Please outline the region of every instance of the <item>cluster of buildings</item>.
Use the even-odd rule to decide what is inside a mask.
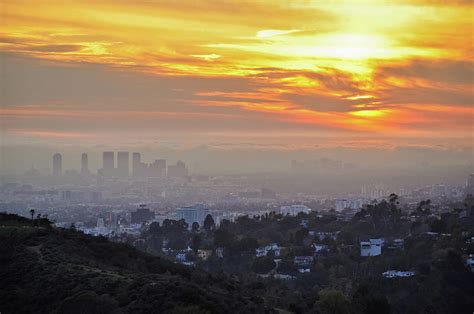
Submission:
[[[311,208],[305,205],[286,205],[280,207],[280,214],[285,215],[295,216],[301,213],[309,214],[311,212]]]
[[[131,175],[134,177],[162,177],[166,176],[173,177],[179,177],[184,178],[188,176],[189,172],[184,162],[179,161],[174,165],[167,165],[167,161],[164,159],[159,159],[149,164],[145,163],[141,161],[141,154],[138,152],[133,152],[132,155],[131,169],[130,166],[130,152],[121,151],[117,152],[115,160],[115,152],[108,151],[102,153],[102,168],[98,169],[98,174],[104,177],[128,177]],[[63,174],[63,166],[62,155],[59,153],[55,153],[52,158],[53,172],[52,172],[54,176],[59,176]],[[81,156],[81,160],[80,175],[88,175],[92,172],[89,169],[89,162],[87,153],[83,153]]]
[[[360,210],[363,206],[367,204],[366,200],[360,199],[347,200],[345,199],[339,199],[335,201],[335,209],[338,213],[346,209],[356,210]]]

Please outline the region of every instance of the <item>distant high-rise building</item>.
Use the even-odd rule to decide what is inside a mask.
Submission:
[[[62,173],[62,155],[59,153],[57,153],[53,155],[53,175],[61,175]]]
[[[163,175],[167,175],[166,174],[167,163],[165,159],[158,159],[160,160],[156,160],[155,162],[157,166],[161,171],[162,176]]]
[[[89,171],[88,164],[88,155],[85,153],[83,153],[81,157],[81,175],[86,175],[90,173]]]
[[[165,176],[166,174],[166,160],[162,159],[158,160],[155,160],[153,163],[149,165],[148,170],[148,174],[153,177],[158,177]]]
[[[173,177],[183,177],[181,178],[188,176],[188,170],[186,167],[185,163],[181,161],[179,161],[175,164],[177,165],[172,165],[168,166],[168,176]]]
[[[103,170],[103,175],[109,176],[114,174],[115,167],[114,158],[114,152],[103,152],[103,165],[102,172]]]
[[[141,154],[138,152],[133,152],[132,155],[132,172],[133,176],[140,176],[141,174]]]
[[[129,175],[129,152],[118,152],[117,155],[117,175],[123,177],[125,177]]]
[[[470,174],[467,179],[466,190],[466,195],[470,195],[468,194],[474,195],[474,174]]]

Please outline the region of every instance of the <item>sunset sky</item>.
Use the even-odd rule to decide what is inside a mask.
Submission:
[[[215,137],[247,137],[253,139],[273,136],[289,143],[291,138],[362,139],[361,143],[381,140],[391,143],[432,143],[473,147],[474,96],[473,1],[398,0],[334,1],[192,1],[116,0],[50,1],[0,0],[0,59],[1,129],[3,141],[104,141],[111,138],[126,141],[138,138],[189,137],[205,139]]]

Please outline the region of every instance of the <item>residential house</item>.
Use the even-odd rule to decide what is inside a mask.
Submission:
[[[185,250],[182,250],[178,251],[175,257],[177,262],[184,263],[182,262],[186,262],[186,256],[187,252]]]
[[[397,278],[402,278],[411,277],[415,275],[415,272],[413,271],[404,271],[390,270],[383,273],[382,274],[384,278],[390,278],[388,279]]]
[[[316,235],[320,241],[324,240],[325,238],[329,238],[333,240],[336,240],[338,235],[340,231],[335,231],[337,232],[317,232]]]
[[[466,266],[472,271],[470,272],[474,272],[474,254],[470,254],[468,258],[465,261]]]
[[[312,246],[314,250],[315,253],[325,253],[329,252],[329,248],[328,245],[322,244],[318,244],[314,243]]]
[[[217,248],[216,248],[215,252],[217,257],[219,258],[223,258],[224,256],[224,248],[220,247],[219,247]]]
[[[280,248],[277,243],[272,243],[264,247],[260,247],[256,249],[256,257],[260,257],[267,256],[267,255],[269,252],[273,252],[275,257],[281,256],[280,255]]]
[[[382,251],[382,248],[384,240],[382,239],[371,239],[368,241],[364,241],[360,242],[360,246],[361,252],[360,251],[361,256],[377,256],[381,255]]]
[[[314,262],[314,257],[312,256],[295,256],[294,259],[294,264],[297,266],[308,266],[313,264]]]
[[[210,250],[198,249],[197,254],[198,258],[200,258],[202,260],[207,260],[212,254],[212,250]]]
[[[404,247],[404,240],[402,239],[397,239],[393,240],[392,246],[399,249],[403,249]]]

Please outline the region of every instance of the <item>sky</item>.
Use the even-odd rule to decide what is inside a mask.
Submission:
[[[473,148],[474,53],[473,46],[473,2],[424,0],[304,1],[263,0],[259,1],[201,1],[108,0],[56,1],[0,0],[0,139],[4,145],[40,143],[63,145],[78,143],[150,144],[169,141],[185,144],[244,143],[276,145],[283,150],[314,145],[322,146],[381,147],[408,146]]]

